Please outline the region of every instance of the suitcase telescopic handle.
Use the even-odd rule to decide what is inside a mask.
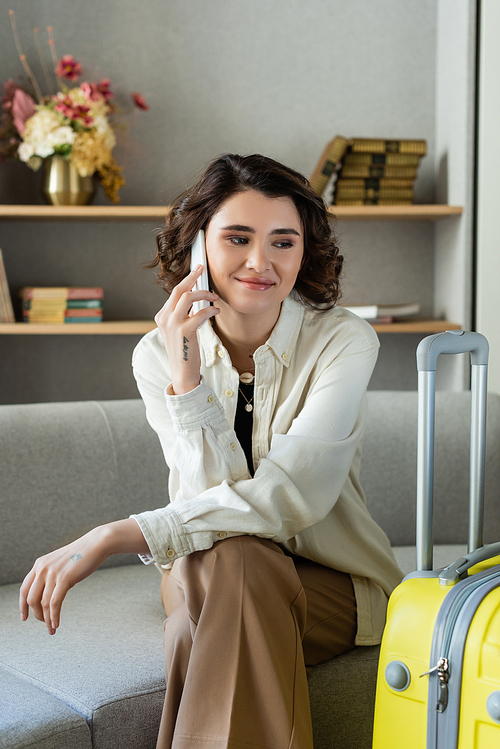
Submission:
[[[417,570],[433,570],[433,500],[434,466],[435,404],[435,376],[437,359],[440,354],[470,353],[471,363],[471,422],[470,455],[469,520],[468,552],[472,552],[483,545],[484,486],[485,460],[487,368],[489,349],[488,341],[481,333],[462,331],[448,331],[423,338],[417,349],[418,391],[417,485],[417,527],[416,532]]]

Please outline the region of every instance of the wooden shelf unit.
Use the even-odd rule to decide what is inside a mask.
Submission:
[[[117,221],[162,220],[169,211],[171,206],[58,206],[36,205],[0,205],[0,219],[9,220],[108,220]],[[360,221],[368,220],[401,221],[436,221],[462,214],[462,207],[432,204],[428,205],[394,206],[331,206],[327,211],[339,220]]]
[[[0,205],[0,220],[88,220],[133,221],[150,220],[161,221],[170,210],[170,206],[58,206],[36,205]],[[328,209],[334,219],[350,221],[435,221],[462,215],[462,207],[445,205],[432,204],[428,205],[394,206],[333,206]],[[140,320],[138,321],[106,321],[99,323],[72,324],[14,323],[0,323],[0,335],[142,335],[155,328],[154,321]],[[373,325],[378,334],[398,333],[411,333],[430,334],[452,329],[460,329],[459,325],[441,320],[414,319],[406,321],[400,321],[389,324]]]
[[[33,323],[0,323],[0,335],[135,335],[143,335],[154,329],[157,325],[152,321],[141,320],[137,321],[104,321],[100,323],[63,324]],[[381,324],[373,326],[377,333],[414,333],[431,334],[451,330],[459,330],[461,326],[446,321],[436,320],[413,319],[408,321],[400,321],[388,324]]]

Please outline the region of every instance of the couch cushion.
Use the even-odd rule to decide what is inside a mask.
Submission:
[[[377,672],[380,646],[357,647],[331,660],[318,665],[312,671],[309,682],[313,736],[315,749],[371,749]]]
[[[83,717],[59,700],[42,691],[30,683],[5,670],[0,667],[0,746],[4,749],[26,749],[30,747],[36,749],[92,749],[92,744],[89,726]]]
[[[155,744],[163,703],[165,686],[163,640],[164,613],[160,601],[160,576],[156,568],[133,565],[98,571],[70,591],[63,606],[61,627],[53,637],[49,636],[44,625],[31,616],[25,624],[19,621],[17,584],[0,588],[0,663],[5,669],[63,702],[86,719],[92,730],[93,746],[97,749],[115,749],[119,747],[149,749]]]
[[[143,402],[139,399],[123,401],[33,404],[1,406],[0,411],[0,447],[2,482],[0,506],[2,519],[0,526],[0,584],[21,581],[36,558],[75,539],[97,525],[126,517],[133,513],[164,506],[168,501],[168,471],[157,436],[147,422]],[[131,555],[114,555],[107,560],[106,567],[136,562],[137,558]]]
[[[370,513],[386,532],[393,545],[413,545],[415,541],[415,510],[417,461],[417,392],[369,391],[368,396],[368,412],[361,467],[361,483],[365,490]],[[436,544],[467,543],[468,533],[469,451],[470,419],[470,392],[437,392],[436,397],[436,411],[434,531]],[[488,408],[485,495],[485,543],[500,541],[500,515],[499,511],[500,475],[500,398],[498,394],[488,393]]]

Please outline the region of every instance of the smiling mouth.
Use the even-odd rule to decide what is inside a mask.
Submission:
[[[253,290],[265,291],[269,289],[275,285],[274,282],[271,282],[266,279],[258,278],[237,278],[236,280],[241,284],[247,288]]]

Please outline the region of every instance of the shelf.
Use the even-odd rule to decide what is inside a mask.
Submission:
[[[0,323],[0,335],[90,335],[143,335],[157,327],[154,321],[140,320],[138,321],[106,321],[99,323],[64,324],[30,323]],[[461,325],[440,320],[431,320],[413,319],[407,321],[388,324],[374,325],[375,331],[380,334],[395,333],[418,333],[429,334],[441,332],[448,330],[461,330]]]
[[[170,209],[169,206],[71,206],[25,205],[0,205],[0,219],[43,220],[110,220],[117,221],[163,220]]]
[[[49,334],[76,335],[94,334],[103,335],[143,335],[156,327],[154,321],[141,320],[137,321],[105,321],[98,323],[76,323],[72,324],[58,323],[0,323],[0,335],[45,335]]]
[[[445,205],[432,204],[428,205],[394,206],[332,206],[327,209],[331,213],[338,219],[342,220],[365,221],[363,220],[406,221],[435,221],[447,218],[461,215],[463,211],[462,206],[453,206]]]
[[[377,324],[373,326],[375,330],[378,334],[387,333],[416,333],[431,334],[443,332],[450,330],[461,330],[461,326],[455,323],[443,320],[408,319],[404,321],[399,321],[388,324]]]
[[[66,206],[27,205],[0,205],[0,219],[11,220],[88,220],[92,221],[101,220],[137,221],[144,220],[162,220],[171,208],[167,206]],[[332,206],[327,210],[339,220],[361,221],[368,220],[403,221],[434,221],[462,215],[462,206],[433,205],[389,206]]]

